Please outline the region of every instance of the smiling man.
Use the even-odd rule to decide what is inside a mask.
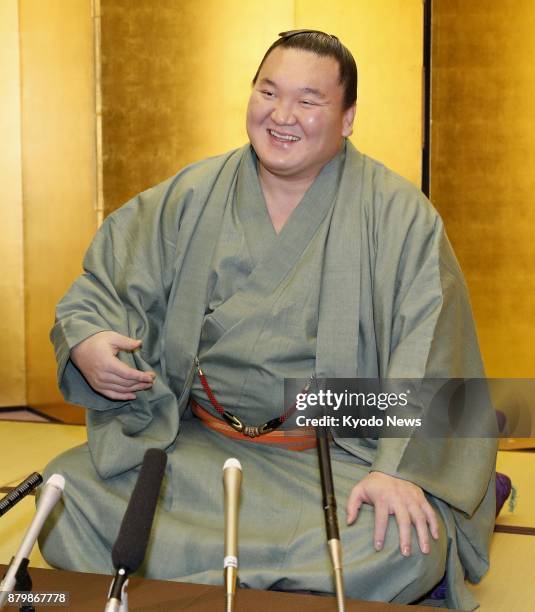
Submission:
[[[144,572],[153,577],[220,584],[223,547],[221,465],[230,456],[239,457],[245,474],[240,520],[240,583],[250,587],[331,593],[333,586],[325,543],[320,484],[313,438],[303,434],[286,439],[276,429],[284,412],[283,378],[481,376],[483,372],[465,285],[437,214],[419,190],[355,149],[349,141],[355,115],[357,71],[353,57],[335,36],[309,30],[285,33],[269,48],[254,78],[247,114],[249,145],[188,167],[171,179],[139,195],[107,219],[85,257],[85,270],[58,306],[52,337],[56,348],[59,384],[67,400],[87,407],[88,443],[55,459],[46,471],[64,473],[68,482],[62,507],[56,511],[41,542],[42,552],[52,565],[86,571],[111,572],[110,552],[146,447],[160,447],[168,452],[169,466]],[[425,598],[446,573],[446,605],[470,610],[476,605],[464,585],[464,575],[476,582],[486,570],[495,505],[493,471],[496,448],[492,441],[478,440],[333,439],[333,469],[338,498],[347,501],[347,520],[342,529],[347,596],[408,603]]]
[[[259,160],[258,175],[266,203],[275,231],[279,232],[321,170],[340,150],[342,139],[351,135],[355,115],[356,80],[356,67],[353,59],[354,73],[354,83],[348,84],[355,95],[346,101],[344,90],[340,83],[339,61],[330,55],[320,56],[296,48],[280,46],[271,50],[264,59],[253,81],[254,88],[249,103],[247,115],[247,131],[254,150]]]

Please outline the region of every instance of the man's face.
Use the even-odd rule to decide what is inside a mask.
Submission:
[[[354,105],[344,112],[342,103],[344,92],[339,82],[339,65],[333,57],[321,57],[311,52],[278,47],[272,51],[263,64],[250,98],[247,113],[247,130],[250,141],[264,169],[277,176],[299,179],[313,179],[327,162],[335,156],[339,149],[342,139],[352,133],[352,124],[355,112]]]

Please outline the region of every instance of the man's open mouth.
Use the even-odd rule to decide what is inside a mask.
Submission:
[[[289,142],[295,142],[300,140],[300,138],[294,135],[281,133],[271,129],[268,129],[267,132],[273,137],[279,140]]]

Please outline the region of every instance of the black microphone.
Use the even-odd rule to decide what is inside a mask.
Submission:
[[[143,562],[147,546],[155,511],[168,457],[164,451],[152,448],[146,451],[140,471],[133,491],[122,521],[116,541],[112,549],[112,562],[117,571],[112,583],[105,612],[117,612],[121,609],[122,594],[129,575],[137,570]]]
[[[42,476],[38,473],[34,472],[18,485],[10,492],[6,496],[0,500],[0,517],[6,513],[14,506],[33,490],[43,482]]]
[[[337,508],[334,487],[329,446],[329,442],[326,429],[318,426],[316,430],[317,447],[321,481],[324,513],[326,528],[328,545],[333,566],[335,582],[335,590],[337,599],[338,611],[343,612],[345,608],[344,597],[343,571],[342,566],[342,550],[339,532],[337,516]]]

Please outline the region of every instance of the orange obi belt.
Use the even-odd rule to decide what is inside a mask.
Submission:
[[[280,431],[276,430],[256,437],[250,437],[246,434],[236,430],[223,420],[214,416],[194,400],[190,399],[190,404],[193,414],[202,421],[204,425],[232,439],[251,442],[255,444],[266,445],[270,446],[274,445],[287,449],[285,450],[302,451],[312,449],[316,447],[316,437],[313,427],[306,427]]]

